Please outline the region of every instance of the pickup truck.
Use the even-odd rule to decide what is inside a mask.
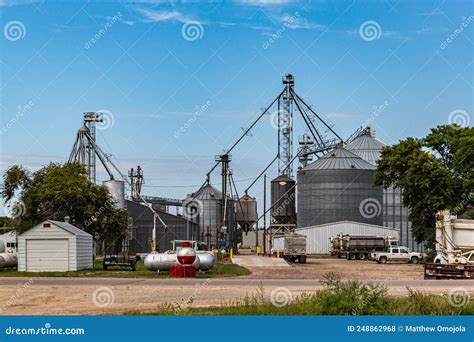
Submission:
[[[388,247],[386,251],[373,251],[371,254],[371,258],[379,263],[385,264],[389,261],[399,262],[412,263],[417,264],[422,258],[422,254],[417,252],[411,252],[407,247],[401,246],[392,246]]]

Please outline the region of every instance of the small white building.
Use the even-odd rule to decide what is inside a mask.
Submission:
[[[351,221],[340,221],[338,222],[330,223],[300,228],[296,229],[295,232],[307,236],[307,240],[306,244],[307,254],[330,254],[330,242],[329,238],[337,235],[340,233],[344,234],[361,235],[390,236],[395,239],[399,239],[399,231],[392,228],[369,224]]]
[[[10,249],[16,250],[16,243],[17,239],[16,232],[12,230],[13,231],[7,232],[5,233],[0,235],[0,253],[4,253],[8,250],[12,250]]]
[[[17,248],[18,258],[18,271],[29,272],[66,271],[75,271],[93,267],[93,236],[69,223],[51,220],[47,220],[27,230],[18,236],[18,244]]]

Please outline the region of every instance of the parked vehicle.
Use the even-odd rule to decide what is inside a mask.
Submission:
[[[411,263],[418,264],[422,259],[422,254],[418,252],[411,252],[407,247],[401,246],[392,246],[388,247],[386,251],[375,251],[371,253],[371,258],[379,263],[384,264],[389,261],[398,262]]]
[[[451,215],[449,210],[442,210],[437,213],[436,218],[436,250],[437,254],[433,263],[425,264],[424,275],[424,279],[441,279],[445,278],[452,279],[469,279],[474,278],[474,220],[462,219],[458,219],[456,215]]]
[[[292,233],[288,233],[283,235],[274,237],[273,242],[273,253],[279,253],[282,257],[291,262],[306,263],[306,236],[301,234]]]
[[[385,250],[387,247],[398,244],[397,240],[390,236],[357,235],[343,234],[342,233],[330,238],[331,246],[331,254],[335,255],[339,258],[346,258],[349,260],[357,260],[355,259],[363,260],[370,259],[370,253],[374,250]]]

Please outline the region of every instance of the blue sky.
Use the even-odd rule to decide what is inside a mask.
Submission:
[[[473,102],[473,40],[474,13],[471,1],[339,1],[335,2],[243,1],[202,4],[187,2],[166,3],[159,1],[108,2],[49,1],[40,2],[2,0],[0,6],[3,34],[0,38],[1,112],[1,171],[18,162],[33,169],[52,161],[63,161],[70,152],[77,129],[82,125],[82,112],[104,110],[114,121],[98,133],[98,143],[115,157],[123,171],[138,164],[143,167],[146,181],[145,194],[181,198],[201,184],[216,155],[227,148],[282,88],[281,77],[288,72],[295,76],[295,90],[343,136],[347,137],[360,126],[371,123],[379,139],[390,145],[408,136],[424,136],[432,126],[449,123],[451,112],[460,113],[464,122],[472,122]],[[233,153],[234,177],[242,188],[276,155],[276,132],[267,116]],[[295,139],[305,131],[299,119],[295,124]],[[262,194],[260,185],[253,194]],[[277,175],[274,168],[269,177]],[[218,183],[218,174],[212,178]]]

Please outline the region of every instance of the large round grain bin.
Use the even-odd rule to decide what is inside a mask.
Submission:
[[[362,159],[344,148],[340,147],[330,152],[323,157],[301,169],[298,173],[298,227],[304,227],[347,220],[378,225],[382,225],[383,220],[382,209],[382,198],[383,192],[382,188],[373,185],[375,166]]]
[[[270,212],[273,219],[280,224],[296,224],[296,209],[295,181],[285,175],[281,175],[271,181],[271,204],[272,206]]]
[[[108,188],[108,189],[118,208],[125,208],[126,204],[125,203],[125,185],[124,181],[118,180],[109,180],[103,182],[103,185]]]

